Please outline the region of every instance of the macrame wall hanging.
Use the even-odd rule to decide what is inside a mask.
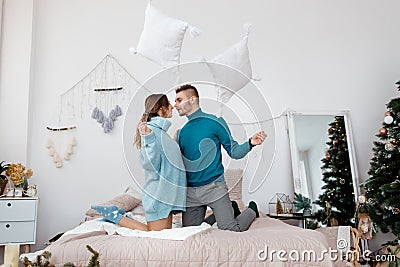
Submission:
[[[117,117],[122,115],[123,110],[128,104],[131,97],[141,84],[112,56],[108,54],[85,76],[72,87],[60,96],[60,106],[58,120],[60,122],[66,122],[74,121],[78,118],[83,119],[88,115],[100,122],[104,132],[109,132],[112,128],[110,121],[115,121]],[[105,118],[101,119],[101,112]],[[102,124],[107,121],[104,125]]]
[[[116,88],[97,88],[93,90],[98,93],[96,97],[96,105],[92,112],[91,118],[95,119],[99,123],[100,123],[105,133],[110,132],[114,127],[114,122],[118,117],[122,115],[122,111],[121,107],[117,104],[116,97],[117,92],[123,89],[121,86]]]
[[[73,148],[77,143],[76,139],[74,135],[74,131],[76,128],[76,126],[70,126],[68,127],[63,127],[61,128],[57,127],[53,128],[51,127],[47,127],[48,132],[49,130],[49,135],[47,144],[48,154],[53,160],[57,168],[63,167],[63,160],[69,160],[72,153],[73,155]]]
[[[74,133],[77,127],[75,126],[64,127],[64,125],[76,125],[82,122],[86,122],[86,118],[93,118],[99,123],[105,133],[109,132],[113,129],[118,117],[122,115],[124,110],[128,105],[131,98],[141,85],[112,55],[108,54],[86,75],[72,87],[60,95],[59,103],[55,117],[51,119],[51,124],[58,127],[47,127],[49,134],[49,139],[47,144],[48,154],[52,156],[56,167],[63,167],[63,159],[68,160],[73,151],[73,148],[76,144],[76,139]]]

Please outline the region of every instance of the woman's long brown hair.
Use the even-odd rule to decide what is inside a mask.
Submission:
[[[159,116],[157,112],[161,109],[164,108],[168,108],[169,106],[169,102],[167,96],[164,94],[151,94],[146,98],[145,103],[145,110],[139,122],[147,122],[151,120],[151,118]],[[141,148],[141,137],[140,133],[138,129],[136,129],[135,142],[136,147],[139,149]]]

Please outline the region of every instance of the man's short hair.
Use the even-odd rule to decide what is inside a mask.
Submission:
[[[197,90],[193,85],[189,84],[184,84],[186,85],[183,85],[179,87],[174,91],[177,93],[178,93],[182,91],[185,91],[190,90],[192,94],[198,98],[199,98],[199,95]]]

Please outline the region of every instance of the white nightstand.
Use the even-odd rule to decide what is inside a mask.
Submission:
[[[37,211],[38,205],[38,198],[24,197],[16,198],[0,198],[0,245],[4,245],[8,243],[17,243],[23,245],[35,244],[36,238]],[[25,246],[25,250],[29,250],[29,246]]]

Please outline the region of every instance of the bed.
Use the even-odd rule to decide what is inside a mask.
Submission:
[[[319,260],[324,250],[329,252],[329,247],[327,241],[322,233],[289,225],[279,220],[270,218],[264,215],[256,219],[248,230],[240,233],[221,230],[211,227],[207,227],[180,240],[175,240],[159,238],[138,236],[129,236],[118,234],[113,234],[101,228],[87,232],[68,232],[55,242],[48,246],[46,250],[52,252],[51,263],[57,266],[63,266],[66,262],[71,262],[78,266],[86,266],[92,255],[85,247],[89,245],[100,254],[99,260],[101,267],[156,266],[204,266],[322,266],[327,267],[335,265],[327,255]],[[242,209],[244,208],[241,199],[241,170],[227,170],[225,176],[230,192],[231,199],[237,200]],[[101,204],[108,205],[117,205],[127,211],[135,207],[132,211],[140,212],[140,201],[136,198],[132,198],[132,193],[128,193]],[[96,214],[92,209],[85,214],[91,219],[96,218]],[[180,220],[179,216],[174,216],[175,225]],[[311,252],[311,259],[307,258]],[[110,226],[109,222],[104,224]]]
[[[304,229],[286,224],[281,221],[267,217],[260,217],[255,220],[248,231],[239,233],[212,228],[206,229],[183,240],[171,240],[141,237],[129,237],[118,235],[109,235],[104,231],[98,231],[82,234],[65,235],[45,249],[52,253],[51,262],[56,266],[62,266],[67,262],[72,262],[77,266],[87,264],[92,254],[86,249],[86,245],[90,245],[94,249],[100,253],[100,266],[104,267],[127,266],[189,266],[237,266],[334,266],[328,256],[321,260],[315,259],[302,261],[301,256],[297,259],[295,254],[280,255],[283,260],[278,259],[277,252],[281,250],[291,253],[296,253],[290,251],[297,251],[300,255],[305,251],[315,251],[317,258],[324,250],[328,250],[328,245],[323,235],[316,231]]]

